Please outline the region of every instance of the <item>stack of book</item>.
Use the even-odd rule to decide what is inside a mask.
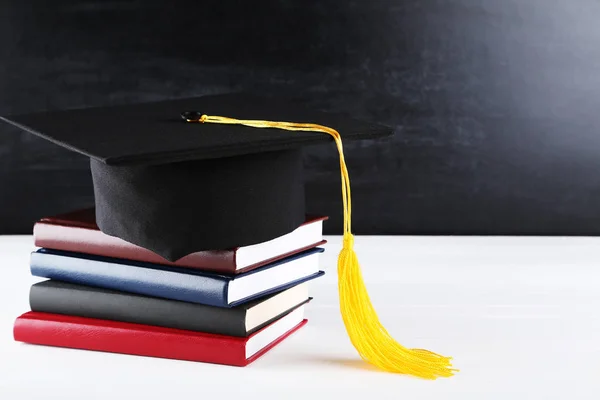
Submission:
[[[32,253],[30,266],[32,275],[47,279],[33,285],[30,291],[30,310],[16,319],[13,335],[17,341],[53,346],[240,366],[248,365],[306,323],[305,307],[309,301],[308,281],[324,275],[319,268],[319,256],[323,249],[323,223],[327,217],[307,217],[305,223],[293,231],[265,242],[233,249],[196,252],[173,262],[169,262],[151,251],[101,232],[96,224],[94,208],[41,219],[34,225],[34,239],[37,250]]]

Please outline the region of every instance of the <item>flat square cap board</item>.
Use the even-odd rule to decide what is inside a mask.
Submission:
[[[279,121],[320,124],[338,130],[344,142],[388,136],[393,132],[390,127],[351,118],[345,115],[306,109],[299,104],[245,93],[233,93],[127,105],[42,112],[1,117],[5,121],[52,142],[90,158],[98,226],[104,232],[155,252],[171,262],[197,251],[227,249],[263,242],[290,232],[306,221],[301,150],[303,146],[329,143],[333,147],[333,138],[321,132],[288,131],[281,129],[262,129],[239,125],[190,123],[181,118],[182,113],[191,112],[241,119]]]
[[[275,129],[255,129],[237,125],[204,124],[200,125],[182,123],[181,112],[196,111],[206,114],[233,117],[233,118],[316,123],[334,128],[342,134],[344,141],[375,138],[390,134],[390,128],[350,118],[342,114],[326,113],[306,109],[297,104],[286,103],[280,100],[247,94],[225,94],[128,105],[78,109],[2,117],[8,122],[18,125],[28,131],[67,148],[109,165],[129,165],[162,164],[190,160],[200,160],[292,149],[307,145],[331,142],[331,138],[321,133],[313,132],[298,132],[292,133]]]

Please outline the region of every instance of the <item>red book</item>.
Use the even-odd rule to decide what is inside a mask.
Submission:
[[[219,335],[145,325],[38,312],[27,312],[16,319],[13,332],[16,341],[34,344],[96,351],[181,360],[238,366],[246,366],[259,358],[305,324],[307,320],[303,318],[304,306],[292,312],[246,338]]]
[[[96,255],[159,264],[198,269],[227,274],[236,274],[248,271],[323,244],[322,226],[327,217],[307,217],[306,222],[295,230],[285,235],[263,243],[226,250],[201,251],[188,255],[172,263],[151,251],[125,241],[119,238],[107,235],[100,231],[95,220],[95,210],[92,208],[41,219],[34,226],[34,242],[37,247]]]

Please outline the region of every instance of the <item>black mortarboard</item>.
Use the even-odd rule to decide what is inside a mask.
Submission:
[[[305,221],[305,210],[301,150],[302,146],[330,142],[331,138],[321,133],[311,132],[289,132],[271,129],[257,129],[236,125],[186,123],[181,117],[182,113],[196,112],[254,119],[308,121],[335,127],[343,132],[344,140],[376,138],[390,134],[391,128],[357,120],[341,115],[306,110],[297,104],[289,104],[246,94],[224,94],[140,104],[36,113],[4,117],[6,121],[62,146],[90,157],[98,226],[104,232],[153,251],[171,262],[196,251],[227,249],[266,241],[292,231]]]
[[[338,257],[338,286],[342,318],[351,341],[363,359],[386,371],[410,374],[430,379],[454,374],[449,358],[421,349],[407,349],[395,341],[381,324],[371,303],[362,277],[351,230],[350,180],[343,151],[342,140],[367,139],[385,136],[393,133],[389,127],[356,120],[347,116],[307,110],[298,105],[243,94],[229,94],[132,105],[51,112],[5,117],[6,121],[51,141],[90,157],[98,226],[104,232],[153,251],[171,261],[197,251],[225,249],[262,242],[292,231],[305,221],[301,150],[303,146],[334,141],[339,153],[344,217],[343,246]]]

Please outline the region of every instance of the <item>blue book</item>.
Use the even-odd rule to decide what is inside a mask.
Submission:
[[[221,307],[233,307],[321,276],[325,273],[319,270],[319,254],[323,252],[323,248],[314,248],[245,273],[231,276],[201,271],[99,256],[41,248],[31,254],[30,267],[32,275],[71,283],[116,290],[156,297]]]

